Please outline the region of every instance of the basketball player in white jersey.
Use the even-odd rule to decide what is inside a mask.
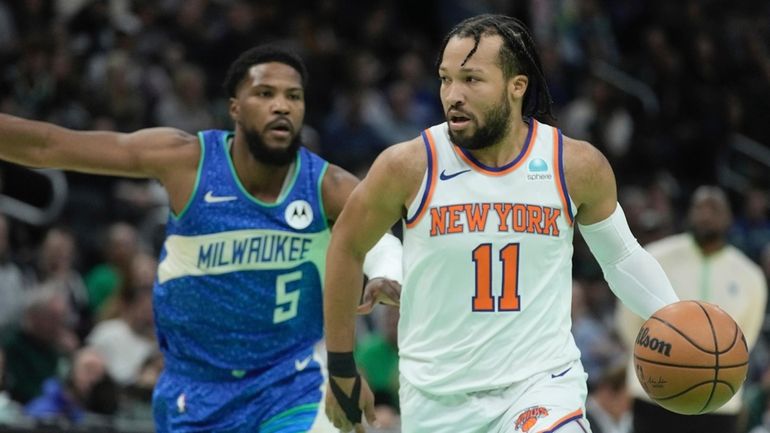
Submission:
[[[590,433],[585,417],[586,379],[570,329],[572,237],[577,223],[615,293],[637,314],[646,318],[658,309],[678,299],[660,266],[641,248],[631,233],[617,201],[614,174],[606,159],[591,144],[562,136],[559,130],[535,119],[550,115],[550,97],[532,39],[521,22],[505,16],[483,15],[462,22],[448,34],[438,60],[441,99],[448,122],[427,129],[416,139],[393,146],[379,156],[365,180],[354,190],[333,232],[327,260],[325,314],[330,376],[326,413],[338,429],[362,432],[361,409],[373,423],[372,394],[357,372],[352,356],[355,312],[361,288],[361,266],[365,253],[397,219],[404,219],[404,277],[399,328],[402,428],[405,433]]]

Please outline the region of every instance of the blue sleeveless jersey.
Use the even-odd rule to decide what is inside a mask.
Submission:
[[[232,370],[234,375],[267,368],[306,350],[322,338],[322,280],[330,232],[321,197],[321,182],[328,165],[324,160],[303,148],[298,151],[292,183],[275,203],[263,203],[249,194],[238,179],[229,152],[230,131],[209,130],[198,133],[202,148],[196,185],[186,208],[178,215],[169,217],[154,290],[155,319],[160,344],[169,370],[192,374]]]

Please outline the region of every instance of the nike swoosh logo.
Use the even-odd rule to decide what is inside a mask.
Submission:
[[[213,191],[208,191],[205,195],[203,200],[207,203],[218,203],[232,201],[237,199],[237,197],[235,196],[214,196]]]
[[[570,371],[572,367],[569,368],[562,372],[557,374],[551,374],[551,378],[558,378],[563,376],[568,372]]]
[[[303,371],[309,364],[312,359],[312,355],[308,355],[305,359],[301,360],[295,360],[295,367],[297,371]]]
[[[450,174],[446,174],[444,169],[440,174],[440,180],[445,181],[465,173],[471,171],[470,169],[465,169],[467,170],[461,170],[461,171]]]

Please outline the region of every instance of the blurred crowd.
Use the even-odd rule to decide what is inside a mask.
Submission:
[[[506,13],[523,19],[534,33],[554,102],[555,119],[541,119],[558,126],[569,136],[590,141],[610,159],[617,177],[620,199],[633,231],[643,245],[687,229],[686,210],[690,196],[698,185],[719,184],[727,188],[735,219],[724,236],[770,275],[770,151],[770,3],[753,1],[577,0],[388,0],[351,2],[339,0],[7,0],[0,3],[0,112],[49,121],[71,128],[128,131],[150,126],[170,126],[189,131],[231,127],[222,85],[227,66],[242,51],[261,42],[277,42],[295,49],[309,65],[304,144],[329,160],[363,177],[374,157],[388,145],[417,136],[422,129],[443,120],[434,63],[443,35],[462,18],[485,12]],[[55,208],[57,187],[40,173],[1,163],[0,168],[0,298],[0,424],[21,426],[54,425],[102,425],[118,431],[151,431],[150,391],[163,363],[153,336],[151,289],[167,211],[163,190],[154,182],[66,173],[63,204]],[[628,399],[622,378],[628,351],[615,331],[616,302],[584,244],[577,238],[574,258],[573,329],[589,375],[590,407],[600,408],[615,422],[618,433],[627,433]],[[376,393],[383,424],[398,428],[396,311],[382,308],[362,320],[358,360]],[[770,428],[767,393],[770,388],[770,329],[765,329],[754,350],[746,398],[746,428]],[[16,200],[53,211],[34,219],[25,217]]]

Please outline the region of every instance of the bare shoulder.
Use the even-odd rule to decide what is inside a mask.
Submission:
[[[344,169],[336,165],[329,163],[327,170],[322,181],[322,187],[324,190],[329,189],[333,189],[353,187],[360,181],[356,176]]]
[[[563,158],[565,176],[568,192],[578,208],[578,221],[583,224],[589,224],[602,219],[614,211],[617,199],[617,193],[614,173],[606,157],[595,147],[589,142],[563,136],[564,149]]]
[[[178,129],[166,127],[159,127],[155,128],[149,128],[126,134],[123,143],[151,149],[159,152],[164,151],[178,153],[178,157],[193,156],[199,157],[201,148],[198,136]]]
[[[595,147],[590,143],[586,141],[574,139],[564,136],[564,154],[563,152],[565,174],[570,189],[582,187],[582,185],[593,186],[595,182],[601,181],[601,177],[612,173],[610,165],[605,156]]]
[[[165,180],[176,171],[183,168],[196,170],[201,156],[201,145],[197,136],[174,128],[160,127],[140,130],[126,135],[122,141],[123,143],[142,150],[136,153],[142,159],[139,163],[145,165],[147,171],[151,171],[158,179]]]
[[[360,182],[358,178],[346,170],[334,164],[329,164],[322,180],[321,192],[325,212],[328,218],[331,222],[336,221],[352,191]]]
[[[382,175],[386,175],[393,178],[398,182],[412,183],[416,180],[419,185],[427,166],[427,155],[422,138],[418,137],[414,139],[396,144],[388,148],[382,152],[373,165],[372,170],[376,170],[375,174]]]
[[[418,138],[393,145],[384,150],[373,163],[365,179],[361,181],[352,174],[340,167],[330,164],[322,183],[322,191],[325,209],[330,220],[335,221],[341,212],[344,205],[357,186],[361,185],[360,197],[380,203],[385,201],[382,197],[403,202],[410,194],[415,195],[425,169],[427,158],[421,139]]]

